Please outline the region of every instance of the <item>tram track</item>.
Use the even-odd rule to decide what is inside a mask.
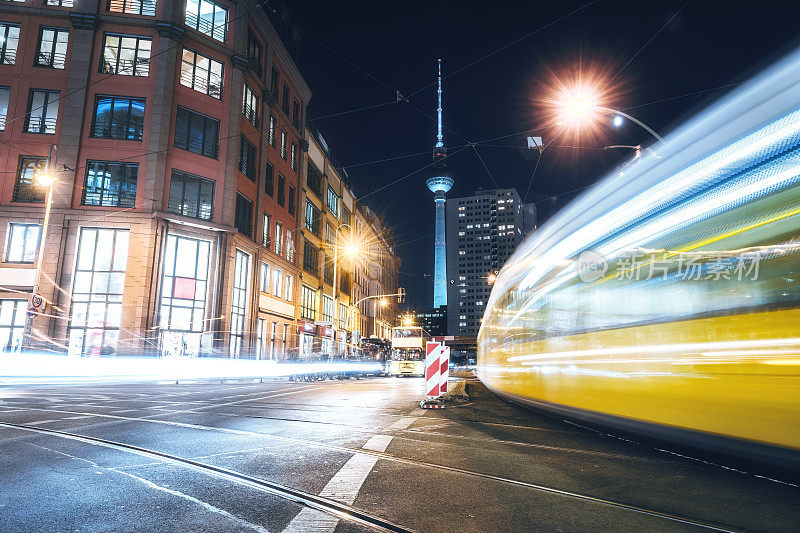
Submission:
[[[726,526],[599,497],[558,488],[461,468],[397,456],[388,453],[358,448],[354,448],[310,440],[228,428],[172,421],[114,415],[31,408],[31,410],[58,412],[65,414],[86,414],[97,417],[125,421],[161,424],[205,431],[212,431],[287,442],[352,454],[368,455],[395,463],[447,472],[468,477],[490,481],[508,486],[514,486],[585,502],[597,504],[713,531],[730,532],[739,531]],[[43,434],[49,434],[84,442],[126,449],[157,460],[162,457],[173,464],[190,466],[195,462],[197,469],[209,468],[208,473],[215,471],[221,475],[236,474],[235,478],[245,482],[253,480],[267,484],[272,483],[279,492],[282,488],[293,490],[301,496],[307,494],[276,483],[270,482],[184,458],[131,445],[64,431],[6,422],[0,422],[0,427],[13,428]],[[408,531],[403,529],[385,529],[389,531]]]
[[[377,531],[404,533],[413,533],[413,530],[342,503],[283,485],[278,483],[247,475],[236,471],[165,453],[129,444],[62,431],[19,424],[0,422],[0,427],[10,428],[58,437],[87,444],[126,452],[189,469],[221,479],[268,493],[343,519],[369,527]]]

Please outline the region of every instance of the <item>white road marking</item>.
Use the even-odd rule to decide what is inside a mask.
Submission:
[[[399,429],[403,430],[406,429],[418,419],[415,417],[403,417],[389,426],[390,429]]]
[[[353,504],[361,488],[380,457],[356,454],[351,457],[331,479],[318,495],[351,505]],[[333,533],[339,522],[339,518],[311,508],[306,507],[301,510],[284,529],[284,533]],[[361,448],[379,452],[384,452],[393,439],[391,435],[375,434]],[[416,418],[404,417],[390,426],[395,429],[404,429],[414,422]]]
[[[378,434],[373,436],[364,444],[362,448],[365,449],[381,452],[385,452],[386,449],[391,441],[392,441],[393,437],[388,435],[382,435]]]

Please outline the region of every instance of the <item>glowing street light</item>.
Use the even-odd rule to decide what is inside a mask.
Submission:
[[[616,127],[620,127],[623,125],[624,121],[623,117],[619,115],[617,115],[612,119],[612,124]]]
[[[578,126],[582,123],[595,123],[598,119],[598,114],[595,112],[602,112],[614,115],[613,124],[618,127],[622,124],[623,117],[634,122],[650,133],[659,141],[663,140],[662,137],[651,128],[639,120],[621,111],[597,104],[591,96],[578,93],[573,93],[566,101],[563,105],[568,115],[571,115],[574,121],[578,121]]]

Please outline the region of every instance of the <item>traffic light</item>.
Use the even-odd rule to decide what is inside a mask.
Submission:
[[[406,292],[404,288],[399,288],[398,291],[398,303],[400,304],[404,303],[405,299]]]

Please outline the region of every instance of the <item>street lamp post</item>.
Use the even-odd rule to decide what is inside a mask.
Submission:
[[[632,121],[644,129],[659,141],[664,140],[661,136],[651,128],[641,121],[625,112],[597,104],[593,102],[591,96],[574,96],[567,101],[562,103],[565,107],[567,112],[577,118],[581,118],[586,116],[592,111],[600,111],[620,116]]]
[[[40,239],[34,284],[32,290],[32,296],[36,295],[39,290],[45,245],[51,211],[53,191],[55,180],[55,169],[57,158],[57,146],[53,143],[49,150],[45,169],[43,173],[36,177],[36,181],[41,185],[47,187],[46,203],[45,212]],[[26,317],[26,331],[24,337],[28,338],[29,346],[32,332],[33,315],[29,312]]]
[[[338,254],[337,249],[341,247],[338,246],[338,232],[343,227],[351,228],[350,229],[352,235],[352,227],[346,223],[342,223],[337,226],[334,235],[333,252],[334,250],[333,281],[333,308],[331,334],[331,358],[333,358],[335,354],[335,338],[338,319],[338,315],[337,286],[338,277],[337,276]],[[346,248],[348,254],[354,254],[354,250],[351,242]]]

